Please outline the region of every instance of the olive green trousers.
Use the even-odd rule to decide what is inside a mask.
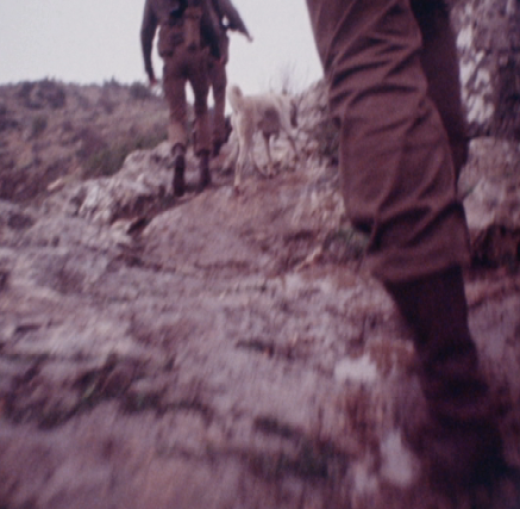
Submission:
[[[180,144],[186,147],[189,138],[188,127],[188,107],[186,95],[186,84],[190,83],[194,97],[194,112],[195,116],[194,135],[195,154],[211,150],[211,139],[209,125],[207,99],[209,91],[209,82],[207,72],[207,60],[208,56],[206,50],[191,50],[180,44],[171,55],[163,57],[164,63],[164,91],[169,107],[169,140],[172,146]]]
[[[467,153],[467,143],[461,106],[459,80],[454,37],[450,28],[448,14],[442,9],[429,8],[442,2],[415,0],[413,10],[408,0],[307,0],[312,26],[328,84],[331,113],[340,126],[340,158],[341,182],[347,213],[354,226],[370,235],[366,261],[374,275],[385,282],[407,281],[433,274],[453,266],[466,264],[469,259],[469,239],[464,211],[456,192],[456,179]]]

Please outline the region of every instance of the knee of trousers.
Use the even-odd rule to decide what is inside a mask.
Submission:
[[[188,138],[186,130],[184,123],[174,120],[170,120],[168,128],[168,140],[172,147],[178,144],[182,144],[185,148],[187,145]]]
[[[432,218],[432,223],[425,227],[421,224],[403,223],[401,233],[397,233],[390,243],[380,244],[372,239],[377,235],[372,235],[366,255],[366,264],[373,275],[384,282],[400,282],[412,280],[442,271],[453,266],[466,266],[470,263],[469,244],[469,237],[462,207],[455,204],[436,218]]]
[[[200,117],[208,114],[207,96],[207,92],[206,95],[201,94],[197,95],[195,95],[193,108],[194,106],[194,113],[196,117]]]
[[[409,280],[429,275],[455,265],[467,265],[469,261],[469,234],[463,207],[456,195],[454,170],[449,143],[442,129],[432,127],[427,129],[418,129],[416,133],[407,129],[405,135],[390,133],[374,140],[373,132],[364,139],[350,140],[348,126],[341,136],[341,152],[342,184],[347,213],[355,226],[368,232],[369,240],[366,255],[366,263],[374,275],[384,281],[395,282]],[[432,115],[425,117],[423,123],[432,122],[438,125],[440,121],[432,108]],[[380,153],[366,151],[366,146],[371,145],[380,147]]]
[[[225,98],[227,82],[225,75],[224,77],[219,79],[213,79],[211,85],[212,85],[213,95],[215,102],[225,102]]]

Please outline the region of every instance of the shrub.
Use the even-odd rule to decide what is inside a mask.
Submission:
[[[66,103],[66,92],[64,87],[55,81],[48,79],[44,79],[38,84],[37,91],[37,98],[43,105],[47,105],[54,109],[60,109],[64,107]]]
[[[48,125],[48,121],[47,116],[43,115],[38,115],[33,118],[31,126],[30,137],[32,139],[39,137],[46,129]]]
[[[104,81],[102,87],[104,89],[120,89],[122,86],[117,80],[115,77],[113,77],[108,81]]]
[[[66,92],[63,86],[52,80],[45,79],[39,82],[22,82],[19,86],[17,93],[18,98],[24,106],[30,109],[40,109],[49,106],[53,109],[59,109],[64,107],[66,103]]]
[[[139,82],[135,82],[131,84],[129,89],[130,97],[135,100],[146,100],[152,98],[152,93],[150,88]]]
[[[165,129],[158,129],[147,135],[141,135],[133,137],[129,135],[126,139],[120,140],[110,145],[98,149],[92,152],[85,160],[83,164],[83,178],[86,179],[113,175],[119,171],[128,155],[136,150],[149,149],[153,148],[168,137]]]
[[[326,259],[334,263],[346,263],[350,261],[358,261],[364,256],[368,243],[368,237],[349,226],[345,226],[336,230],[329,232],[323,243],[323,249]]]
[[[31,94],[35,84],[30,82],[26,81],[19,84],[16,96],[25,107],[30,107],[31,99]]]
[[[106,92],[106,89],[103,89],[103,91],[98,101],[98,104],[102,109],[105,114],[110,115],[114,112],[117,106],[117,103],[113,100],[111,99],[110,94]]]
[[[0,103],[0,132],[19,127],[18,126],[18,122],[11,114],[7,107],[4,103]]]

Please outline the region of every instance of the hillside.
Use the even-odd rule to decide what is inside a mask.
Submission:
[[[366,273],[363,263],[365,239],[350,228],[338,189],[337,136],[327,114],[325,86],[318,82],[299,96],[298,161],[282,136],[273,144],[276,174],[271,180],[248,168],[240,196],[232,192],[233,172],[224,163],[235,142],[234,136],[212,164],[213,184],[201,194],[193,192],[198,175],[193,155],[189,152],[186,196],[173,198],[171,159],[165,137],[167,111],[161,98],[150,95],[143,85],[79,86],[48,80],[0,86],[0,508],[13,509],[210,509],[456,509],[431,489],[420,463],[401,438],[412,430],[424,413],[408,331],[382,287]],[[473,262],[465,274],[471,328],[500,413],[500,423],[509,461],[520,467],[520,150],[514,118],[493,106],[501,114],[480,117],[483,82],[465,81],[468,112],[473,112],[470,158],[459,184],[471,230]],[[467,1],[472,8],[457,13],[472,23],[487,2]],[[499,106],[512,96],[487,94],[486,101]],[[497,64],[491,47],[485,66]],[[259,142],[257,160],[266,162]]]
[[[154,96],[144,85],[123,86],[114,81],[102,85],[82,86],[50,80],[0,86],[0,165],[1,171],[0,198],[23,202],[40,199],[46,195],[47,187],[58,178],[73,181],[115,173],[121,166],[127,154],[133,150],[141,148],[150,148],[166,138],[166,129],[168,114],[162,98]]]

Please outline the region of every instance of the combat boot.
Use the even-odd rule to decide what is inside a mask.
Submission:
[[[451,495],[458,492],[476,492],[482,487],[493,487],[510,470],[504,459],[502,441],[490,399],[488,386],[479,368],[477,350],[469,332],[467,310],[462,271],[459,266],[421,279],[399,283],[387,283],[386,287],[395,300],[400,311],[414,333],[414,343],[417,356],[420,382],[428,407],[429,421],[417,434],[412,445],[426,461],[430,471],[432,481],[437,488]]]
[[[202,192],[205,188],[211,184],[211,178],[209,166],[209,151],[202,151],[199,156],[200,159],[199,162],[200,179],[198,187],[198,192]]]
[[[215,140],[213,143],[213,144],[212,156],[215,158],[219,156],[221,148],[223,144],[224,143],[219,140]]]
[[[176,144],[172,149],[171,153],[173,157],[174,173],[173,186],[174,196],[180,197],[184,195],[185,191],[185,175],[184,177],[185,169],[185,150],[184,146],[180,144]]]

